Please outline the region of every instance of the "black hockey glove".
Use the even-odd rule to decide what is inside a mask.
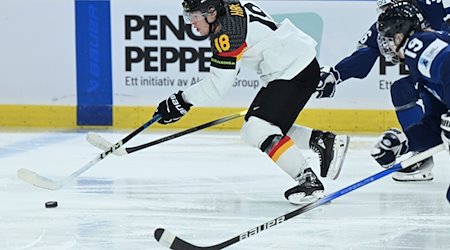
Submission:
[[[160,113],[161,119],[157,123],[163,124],[167,124],[172,123],[177,121],[189,111],[192,104],[185,102],[182,96],[182,90],[177,93],[171,95],[168,99],[163,101],[159,103],[158,107],[153,116],[153,117]]]
[[[372,157],[383,167],[388,168],[394,165],[396,161],[396,158],[408,152],[408,140],[405,133],[395,128],[391,128],[383,134],[383,135],[375,145],[371,153]]]
[[[332,67],[328,66],[322,66],[321,69],[320,76],[320,80],[318,85],[316,88],[316,92],[317,90],[318,94],[315,98],[329,98],[333,97],[336,90],[336,85],[341,82],[340,76],[339,72]]]
[[[441,117],[441,124],[440,126],[442,130],[441,134],[441,138],[446,148],[446,150],[450,150],[450,112],[449,110],[446,114],[442,114]]]

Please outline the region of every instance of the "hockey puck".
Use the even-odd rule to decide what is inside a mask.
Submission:
[[[53,208],[58,206],[58,205],[57,201],[49,201],[45,203],[45,207],[48,208]]]

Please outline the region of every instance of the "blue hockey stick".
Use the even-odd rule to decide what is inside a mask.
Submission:
[[[60,189],[67,184],[86,171],[94,165],[118,149],[124,144],[151,125],[161,119],[161,116],[158,114],[135,130],[124,138],[116,143],[100,154],[95,158],[73,173],[65,178],[59,181],[55,181],[48,178],[40,175],[35,172],[28,169],[22,168],[17,171],[18,177],[24,181],[38,187],[50,190],[56,190]]]
[[[444,144],[439,145],[413,156],[406,160],[396,164],[392,167],[364,179],[335,192],[323,198],[294,210],[258,226],[240,234],[226,241],[215,245],[202,247],[194,245],[182,239],[170,232],[162,228],[155,229],[154,235],[155,239],[163,245],[171,249],[180,250],[187,250],[206,249],[213,250],[222,249],[229,246],[251,237],[274,226],[278,225],[296,216],[304,213],[357,189],[383,177],[397,171],[405,168],[430,157],[435,154],[445,149]]]

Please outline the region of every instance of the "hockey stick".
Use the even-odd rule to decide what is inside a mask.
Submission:
[[[118,149],[124,144],[155,122],[161,119],[161,115],[156,115],[151,119],[118,142],[110,147],[102,153],[82,167],[65,178],[59,181],[55,181],[48,178],[40,175],[30,170],[23,168],[19,169],[17,172],[18,177],[24,181],[31,184],[41,188],[52,190],[57,190],[61,188],[68,183],[86,171],[94,165]]]
[[[162,244],[162,245],[171,249],[180,250],[189,250],[204,249],[215,250],[227,247],[249,238],[284,222],[296,216],[304,213],[326,203],[368,184],[396,171],[400,170],[432,156],[433,155],[445,149],[444,144],[439,145],[418,154],[402,162],[396,164],[392,167],[364,179],[335,192],[323,198],[296,209],[240,234],[226,241],[215,245],[202,247],[194,245],[182,239],[170,232],[162,228],[155,229],[154,235],[155,239]]]
[[[132,147],[121,148],[112,152],[116,155],[122,156],[128,154],[150,147],[191,133],[219,124],[238,118],[246,114],[247,110],[240,112],[223,117],[212,121],[189,129],[167,136],[138,146]],[[100,136],[94,133],[88,133],[87,137],[87,141],[93,145],[103,150],[108,149],[113,144],[108,141]]]

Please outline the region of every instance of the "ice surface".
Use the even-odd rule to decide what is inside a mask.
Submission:
[[[58,180],[68,176],[102,152],[85,142],[86,132],[12,132],[0,132],[0,249],[165,249],[153,239],[153,231],[159,227],[165,228],[188,241],[200,245],[212,245],[233,237],[295,208],[284,199],[283,192],[296,184],[264,154],[245,145],[236,133],[205,132],[187,135],[123,157],[109,156],[87,171],[73,183],[58,191],[39,189],[18,179],[15,172],[20,168],[27,168],[47,177]],[[388,176],[337,199],[329,205],[321,206],[230,247],[230,249],[258,250],[265,249],[289,250],[306,249],[362,249],[366,250],[385,249],[450,249],[450,205],[444,196],[450,181],[450,157],[446,151],[435,156],[434,180],[426,183],[396,183]],[[331,193],[382,170],[368,154],[376,137],[351,136],[350,148],[340,176],[336,181],[324,180],[326,191]],[[128,144],[136,145],[170,134],[149,132],[139,135]],[[99,131],[102,136],[115,142],[127,134]],[[312,152],[304,152],[311,157],[312,168],[318,171],[318,160]],[[49,209],[44,207],[45,201],[58,200],[58,207]]]

